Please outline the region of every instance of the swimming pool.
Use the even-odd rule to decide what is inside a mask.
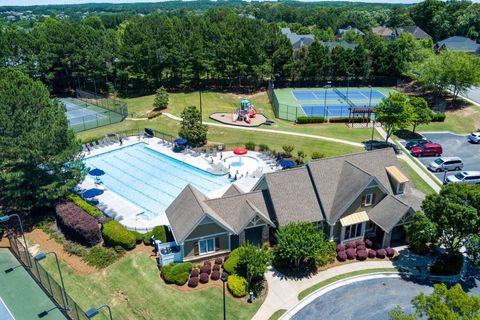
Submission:
[[[145,218],[152,218],[164,214],[165,210],[173,201],[186,185],[190,184],[205,194],[221,188],[231,183],[226,175],[215,175],[146,147],[142,142],[85,159],[86,166],[91,169],[98,168],[106,172],[101,179],[106,188],[139,207],[145,210]]]

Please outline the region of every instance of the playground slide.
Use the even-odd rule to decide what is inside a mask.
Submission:
[[[256,116],[256,112],[257,113],[255,108],[252,108],[250,113],[249,116],[250,118],[254,118]]]

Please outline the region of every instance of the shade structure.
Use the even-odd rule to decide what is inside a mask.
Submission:
[[[95,176],[100,176],[105,174],[105,172],[103,170],[96,168],[89,171],[89,173],[90,175]]]
[[[366,211],[360,211],[362,212],[357,212],[344,217],[340,220],[341,225],[344,227],[369,221],[369,218]]]
[[[291,160],[281,160],[280,162],[280,166],[285,169],[294,167],[295,166],[295,162]]]
[[[177,138],[174,142],[178,145],[183,145],[187,144],[188,141],[186,139],[182,138]]]
[[[82,194],[84,198],[92,198],[100,195],[103,194],[104,191],[100,189],[96,188],[93,188],[86,191]]]
[[[244,148],[242,148],[238,147],[240,148],[235,148],[233,151],[234,154],[237,155],[243,155],[247,154],[248,150]]]

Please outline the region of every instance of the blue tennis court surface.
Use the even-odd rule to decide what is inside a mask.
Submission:
[[[65,105],[66,109],[66,116],[68,121],[70,125],[73,125],[84,122],[95,121],[106,117],[102,114],[91,109],[91,106],[79,100],[68,98],[63,99],[59,99],[61,103]]]
[[[301,105],[301,107],[306,116],[309,116],[338,117],[349,116],[349,104],[340,104],[334,105],[330,104],[325,107],[324,105]]]
[[[298,101],[303,100],[332,100],[341,99],[343,98],[334,91],[330,89],[323,89],[316,91],[292,91],[293,95]],[[371,95],[372,100],[380,100],[386,96],[383,93],[375,89],[369,90],[365,90],[353,88],[345,89],[347,88],[340,88],[336,90],[338,90],[354,102],[354,100],[369,100]]]

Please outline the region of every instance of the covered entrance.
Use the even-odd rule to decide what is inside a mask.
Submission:
[[[263,226],[256,226],[258,227],[253,227],[245,229],[245,240],[257,246],[261,246],[262,244],[262,232]]]

